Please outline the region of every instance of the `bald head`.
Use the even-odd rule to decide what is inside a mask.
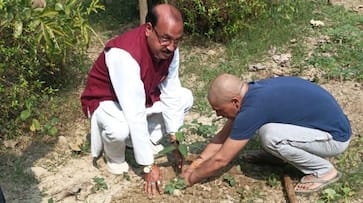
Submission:
[[[241,88],[243,84],[243,82],[237,77],[233,75],[224,73],[220,75],[212,81],[208,93],[208,100],[210,104],[215,105],[222,104],[229,101],[234,97],[240,95],[241,95]]]
[[[152,8],[150,12],[149,11],[146,17],[146,22],[150,22],[155,28],[159,22],[160,21],[164,22],[167,21],[172,21],[176,23],[183,23],[183,19],[181,14],[179,10],[175,7],[169,4],[159,4]]]

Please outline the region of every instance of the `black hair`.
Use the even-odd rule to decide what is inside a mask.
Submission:
[[[150,22],[153,27],[155,27],[157,23],[158,17],[155,7],[156,6],[152,7],[152,8],[148,10],[147,16],[146,14],[145,21],[146,23]]]

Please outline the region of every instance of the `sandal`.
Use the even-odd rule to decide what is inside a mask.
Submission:
[[[295,187],[295,192],[298,193],[303,194],[315,192],[330,184],[331,184],[337,181],[342,177],[342,173],[338,171],[335,177],[329,180],[323,180],[320,178],[314,177],[314,178],[310,180],[306,180],[305,176],[302,178],[298,184],[304,184],[315,183],[319,183],[319,185],[313,188],[307,189],[296,189]]]

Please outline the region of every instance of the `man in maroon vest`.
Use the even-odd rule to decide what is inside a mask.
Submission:
[[[178,70],[179,66],[179,55],[178,44],[183,34],[183,22],[181,14],[176,8],[168,4],[161,4],[154,7],[147,15],[145,24],[120,35],[107,43],[104,50],[97,59],[89,73],[86,87],[81,96],[82,109],[87,117],[91,118],[91,151],[94,158],[101,156],[103,151],[106,159],[108,171],[114,174],[121,174],[128,171],[128,165],[125,159],[125,145],[132,145],[137,163],[143,166],[146,181],[145,190],[149,195],[158,191],[162,193],[161,174],[152,156],[162,149],[158,143],[164,134],[170,135],[170,141],[175,142],[175,133],[182,126],[185,112],[189,110],[193,103],[193,98],[190,90],[181,87]],[[182,161],[180,155],[177,160]]]

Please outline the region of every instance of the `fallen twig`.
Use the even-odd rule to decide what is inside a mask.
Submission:
[[[285,190],[287,194],[288,200],[291,203],[298,203],[295,193],[293,185],[293,182],[289,175],[285,174],[283,177],[283,183]]]

